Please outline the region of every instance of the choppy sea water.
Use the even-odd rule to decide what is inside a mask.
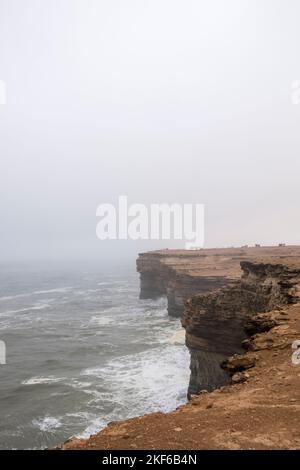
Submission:
[[[0,340],[5,341],[7,349],[7,365],[0,365],[0,449],[39,449],[55,445],[74,435],[86,437],[104,427],[108,422],[127,418],[154,411],[170,411],[185,402],[189,376],[189,355],[184,345],[173,344],[171,338],[181,328],[179,320],[170,318],[167,314],[165,299],[153,300],[139,300],[139,279],[133,268],[124,267],[113,270],[77,268],[53,268],[45,270],[38,268],[15,268],[1,266],[0,271]]]

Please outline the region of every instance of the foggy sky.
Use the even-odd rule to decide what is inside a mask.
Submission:
[[[0,77],[7,85],[7,104],[0,107],[0,260],[122,257],[144,250],[168,246],[167,242],[99,241],[96,237],[96,208],[101,203],[116,203],[119,195],[126,195],[131,203],[204,203],[206,212],[205,238],[207,247],[252,244],[300,243],[300,105],[291,105],[291,82],[300,79],[300,3],[296,0],[0,0]]]

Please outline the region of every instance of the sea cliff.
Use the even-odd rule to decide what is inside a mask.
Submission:
[[[298,420],[300,408],[300,368],[292,362],[292,346],[296,340],[300,340],[300,247],[266,247],[190,252],[171,250],[141,254],[137,262],[137,268],[141,275],[141,298],[167,295],[170,315],[181,315],[186,334],[186,344],[190,352],[191,360],[190,364],[191,372],[188,394],[190,401],[170,414],[156,413],[113,424],[87,440],[81,439],[72,439],[59,448],[66,449],[91,449],[95,448],[118,449],[134,448],[177,449],[225,448],[230,449],[253,448],[300,448],[300,435],[298,429]]]

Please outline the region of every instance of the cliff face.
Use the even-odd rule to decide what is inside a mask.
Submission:
[[[140,274],[140,298],[145,299],[166,296],[168,301],[168,313],[173,316],[182,316],[185,306],[185,301],[194,295],[212,292],[220,288],[231,285],[234,281],[239,279],[241,275],[240,262],[261,259],[278,260],[283,258],[294,259],[300,256],[300,247],[261,247],[254,248],[208,249],[196,251],[176,250],[164,250],[145,253],[140,254],[137,260],[137,270]]]
[[[140,274],[140,298],[145,299],[149,298],[154,299],[162,296],[166,296],[168,301],[168,312],[171,316],[175,316],[179,317],[183,315],[185,301],[194,294],[209,292],[229,284],[233,280],[239,276],[239,260],[223,253],[209,253],[209,250],[204,250],[200,252],[192,252],[165,250],[140,254],[137,260],[137,270]],[[236,256],[243,253],[237,251]]]
[[[203,390],[211,391],[231,381],[230,374],[221,365],[225,358],[234,354],[242,353],[247,344],[248,334],[267,330],[275,326],[273,319],[263,315],[257,317],[256,314],[268,312],[280,306],[293,303],[297,300],[296,287],[300,270],[288,266],[265,263],[241,261],[241,265],[243,272],[241,279],[231,286],[209,294],[194,296],[186,302],[186,309],[183,317],[182,323],[186,330],[186,344],[190,351],[191,357],[191,374],[188,395],[196,394]]]

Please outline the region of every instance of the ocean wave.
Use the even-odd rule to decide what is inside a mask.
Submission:
[[[34,310],[42,310],[50,307],[50,305],[48,304],[39,304],[41,305],[36,305],[19,309],[13,310],[9,310],[4,312],[0,312],[0,316],[8,316],[12,314],[21,313]]]
[[[98,432],[102,429],[107,425],[107,420],[102,419],[104,418],[95,417],[94,419],[89,421],[90,423],[84,430],[83,432],[78,434],[77,437],[82,438],[87,438],[94,434]]]
[[[69,286],[67,287],[56,288],[44,290],[33,291],[32,295],[37,295],[51,293],[65,293],[75,288],[73,286]]]
[[[99,315],[100,316],[96,315],[92,316],[89,322],[89,324],[96,324],[100,326],[104,326],[113,324],[114,322],[115,324],[115,319],[111,317],[107,316]]]
[[[25,380],[20,383],[23,385],[32,385],[51,384],[61,382],[66,379],[64,378],[52,376],[44,377],[40,376],[36,376],[29,379]]]
[[[84,389],[92,386],[92,383],[90,382],[83,382],[76,379],[68,383],[68,385],[76,389]]]
[[[4,296],[0,297],[0,301],[4,301],[16,299],[17,298],[28,297],[32,295],[33,295],[32,291],[31,293],[18,294],[9,296]]]
[[[189,355],[186,346],[163,345],[151,350],[125,356],[111,360],[105,366],[101,367],[87,368],[80,373],[84,376],[95,377],[104,386],[111,391],[113,397],[112,402],[122,404],[121,414],[126,410],[132,410],[135,415],[141,413],[156,411],[170,411],[186,401],[186,393],[189,376]]]
[[[50,293],[64,293],[68,291],[73,289],[75,287],[70,286],[69,287],[65,287],[49,289],[45,290],[39,290],[25,293],[7,296],[4,296],[0,297],[0,301],[15,300],[13,299],[30,297],[36,295],[40,295]]]

